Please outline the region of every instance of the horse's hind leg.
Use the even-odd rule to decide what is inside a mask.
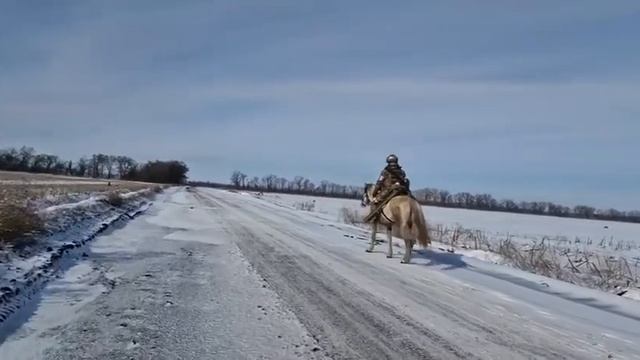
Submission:
[[[387,258],[392,258],[393,256],[393,250],[392,233],[392,229],[391,227],[387,227],[387,233],[388,249]]]
[[[405,254],[402,260],[401,259],[401,263],[410,263],[412,255],[412,249],[415,242],[414,240],[409,240],[405,239]]]
[[[366,252],[372,252],[374,248],[376,240],[377,228],[377,224],[375,221],[372,223],[371,234],[371,238],[370,245],[368,249],[366,249]]]

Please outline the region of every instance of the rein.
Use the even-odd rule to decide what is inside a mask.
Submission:
[[[369,205],[371,200],[369,196],[368,191],[372,185],[370,184],[366,184],[364,188],[363,197],[361,204],[363,207]],[[386,215],[384,211],[384,207],[382,208],[380,212],[383,217],[391,224],[392,224],[396,223]]]
[[[389,217],[385,214],[384,209],[384,208],[381,210],[381,214],[389,223],[394,224],[394,221],[389,218]]]

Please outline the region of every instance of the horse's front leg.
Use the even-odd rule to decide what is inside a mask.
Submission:
[[[369,248],[365,251],[368,252],[370,252],[369,253],[373,251],[375,245],[377,229],[377,222],[373,221],[371,227],[372,225],[371,232],[371,239]]]
[[[393,256],[393,252],[392,233],[392,228],[393,227],[389,226],[387,228],[387,233],[388,249],[387,258],[392,258]]]

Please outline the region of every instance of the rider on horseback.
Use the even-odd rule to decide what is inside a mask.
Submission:
[[[373,190],[373,197],[372,202],[377,205],[387,200],[389,196],[404,195],[410,195],[409,179],[406,176],[406,174],[402,168],[398,163],[398,157],[392,153],[386,158],[387,166],[382,171],[378,180]]]
[[[386,227],[388,247],[387,258],[393,257],[393,236],[404,238],[405,246],[405,255],[401,262],[410,263],[412,247],[417,243],[424,247],[431,243],[429,233],[422,209],[419,203],[411,194],[408,180],[404,171],[400,166],[396,155],[391,154],[387,158],[387,165],[383,170],[375,185],[365,182],[361,205],[364,207],[370,204],[370,213],[363,218],[363,223],[371,223],[371,242],[367,252],[372,252],[375,246],[378,225]]]

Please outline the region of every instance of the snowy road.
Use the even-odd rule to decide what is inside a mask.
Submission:
[[[334,359],[640,359],[640,306],[632,301],[575,287],[462,256],[428,250],[420,250],[411,265],[400,265],[401,248],[396,248],[396,259],[386,259],[380,246],[375,254],[365,254],[366,232],[316,214],[283,207],[243,194],[204,189],[191,192],[180,189],[161,197],[149,213],[95,240],[84,257],[47,287],[11,331],[0,339],[0,359]]]

